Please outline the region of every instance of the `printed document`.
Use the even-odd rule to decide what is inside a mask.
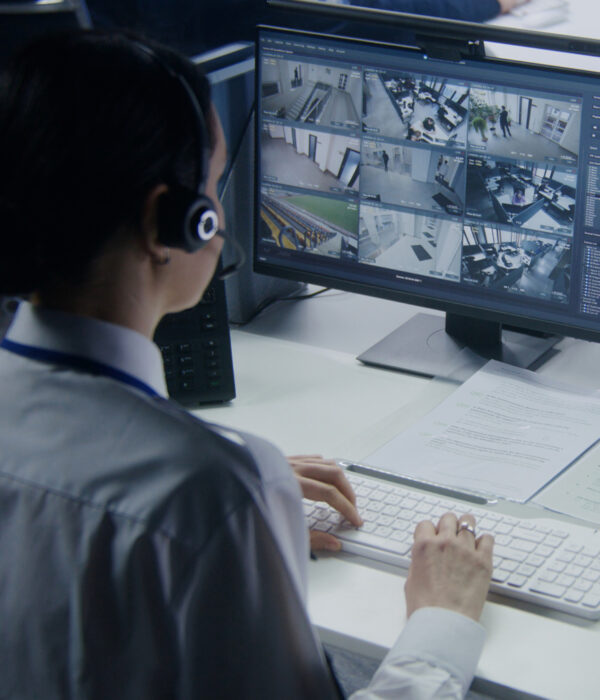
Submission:
[[[528,500],[600,439],[600,396],[596,393],[573,388],[531,372],[495,361],[490,361],[419,422],[397,436],[364,460],[365,464],[425,482],[443,485],[460,491],[524,502]]]
[[[589,451],[574,465],[568,469],[532,500],[532,502],[554,511],[596,524],[600,526],[600,443]]]

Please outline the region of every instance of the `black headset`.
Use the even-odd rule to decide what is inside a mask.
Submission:
[[[210,149],[209,135],[202,109],[194,91],[185,77],[165,60],[151,47],[138,41],[132,41],[135,47],[164,71],[181,87],[192,110],[196,131],[197,164],[196,187],[191,189],[179,184],[169,185],[169,190],[159,197],[157,208],[158,241],[166,246],[180,248],[188,252],[194,252],[200,249],[217,234],[225,238],[225,232],[219,229],[219,222],[213,201],[203,193],[209,171]]]

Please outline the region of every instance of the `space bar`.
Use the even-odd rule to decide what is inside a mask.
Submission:
[[[343,542],[346,541],[364,545],[373,548],[387,551],[396,554],[405,556],[409,554],[412,546],[411,538],[408,542],[401,542],[391,539],[385,538],[367,533],[358,529],[343,529],[338,531],[334,530],[331,534],[333,534]]]

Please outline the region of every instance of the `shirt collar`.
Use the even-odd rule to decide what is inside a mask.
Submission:
[[[34,306],[27,302],[21,302],[6,336],[10,341],[38,348],[73,355],[100,363],[131,375],[152,388],[162,397],[168,397],[161,354],[156,345],[142,334],[126,327],[87,317],[59,311],[46,309]]]

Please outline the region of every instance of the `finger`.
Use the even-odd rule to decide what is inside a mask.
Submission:
[[[436,529],[432,521],[425,520],[419,522],[416,527],[414,533],[414,538],[415,542],[416,542],[428,537],[432,537],[436,535]]]
[[[302,469],[306,466],[309,466],[313,464],[334,466],[339,468],[339,466],[335,460],[323,458],[321,455],[313,454],[315,455],[306,455],[288,456],[287,458],[290,464],[295,470],[299,468]]]
[[[352,504],[356,504],[356,496],[349,481],[345,475],[343,470],[335,462],[329,463],[315,462],[313,463],[307,463],[295,468],[296,473],[313,480],[323,482],[335,486]]]
[[[316,551],[322,550],[329,551],[333,551],[338,552],[341,548],[341,542],[331,534],[323,532],[310,530],[310,546],[311,550]]]
[[[491,558],[493,554],[494,538],[490,534],[485,534],[478,537],[476,541],[476,548],[478,551],[483,553]]]
[[[458,518],[457,525],[457,535],[459,539],[472,542],[474,544],[477,537],[475,533],[475,517],[471,514],[463,514]],[[462,523],[468,526],[473,529],[473,532],[465,528],[461,528]]]
[[[449,512],[442,515],[440,519],[438,524],[437,529],[438,534],[443,534],[449,536],[456,534],[457,522],[457,516],[453,513]]]
[[[355,506],[335,485],[312,479],[302,476],[298,477],[303,496],[311,500],[326,502],[336,510],[352,524],[358,527],[364,523]]]

